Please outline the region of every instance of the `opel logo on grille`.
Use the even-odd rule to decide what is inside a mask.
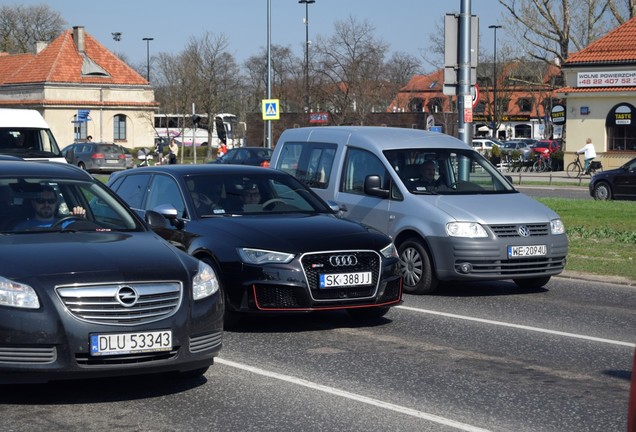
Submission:
[[[357,265],[358,261],[356,255],[334,255],[329,258],[329,262],[332,266],[336,267],[347,266],[353,266]]]
[[[522,225],[518,227],[518,232],[520,236],[525,237],[529,237],[530,235],[530,230],[527,225]]]
[[[131,307],[135,305],[139,299],[138,293],[132,288],[128,286],[124,286],[119,288],[115,296],[116,300],[124,307]]]

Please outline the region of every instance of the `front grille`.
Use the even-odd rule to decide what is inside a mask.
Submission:
[[[161,320],[173,315],[178,309],[181,303],[182,295],[182,285],[177,282],[159,282],[157,283],[137,283],[127,284],[123,283],[87,286],[57,287],[56,291],[63,304],[74,317],[86,322],[109,325],[141,325]]]
[[[302,307],[301,300],[298,296],[299,288],[295,287],[276,286],[264,285],[256,285],[254,288],[254,292],[255,298],[258,308],[263,309],[269,309],[273,308],[280,309],[289,309],[300,308]]]
[[[43,347],[5,346],[0,348],[0,364],[46,364],[55,362],[57,358],[57,351],[55,346]]]
[[[472,268],[471,274],[483,276],[507,276],[516,276],[534,274],[545,274],[545,272],[553,273],[564,270],[565,262],[565,257],[549,258],[545,257],[530,258],[509,260],[494,260],[470,261]],[[459,264],[455,269],[460,273]]]
[[[222,332],[214,332],[212,333],[190,337],[190,342],[189,344],[191,353],[198,353],[204,351],[213,349],[219,347],[222,343]]]
[[[392,281],[388,282],[381,297],[378,299],[378,303],[387,303],[393,301],[399,300],[401,291],[401,279],[398,278]]]
[[[316,300],[352,300],[373,297],[377,291],[379,277],[381,265],[380,257],[378,253],[373,251],[329,251],[331,252],[310,253],[302,256],[301,261],[309,287],[312,298]],[[371,271],[372,275],[372,284],[363,286],[355,285],[345,287],[320,289],[319,284],[320,274],[329,274],[359,272]],[[333,265],[333,257],[343,257],[342,256],[355,257],[354,264],[348,265]]]
[[[521,237],[518,231],[519,227],[524,226],[528,228],[529,233],[529,237],[541,236],[545,236],[549,235],[550,231],[549,224],[542,223],[540,224],[520,224],[498,225],[491,225],[490,227],[493,232],[497,237],[502,238],[517,237]]]
[[[91,356],[88,354],[76,354],[75,359],[78,365],[85,366],[101,366],[106,365],[110,366],[117,365],[125,365],[145,363],[156,361],[169,360],[176,358],[178,354],[179,348],[175,347],[172,351],[142,353],[106,356]]]

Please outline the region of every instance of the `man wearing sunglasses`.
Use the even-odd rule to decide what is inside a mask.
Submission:
[[[54,189],[46,185],[31,201],[34,212],[34,216],[22,222],[15,226],[14,230],[25,230],[37,228],[48,228],[54,225],[60,219],[57,217],[58,197]],[[86,210],[80,206],[72,208],[71,214],[76,216],[85,217]],[[68,221],[69,225],[73,221]]]

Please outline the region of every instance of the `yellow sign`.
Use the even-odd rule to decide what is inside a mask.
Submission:
[[[280,120],[280,108],[278,99],[266,99],[262,101],[262,116],[263,120]]]

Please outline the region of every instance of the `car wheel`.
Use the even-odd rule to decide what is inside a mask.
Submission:
[[[594,187],[593,191],[593,195],[596,200],[612,200],[612,194],[611,187],[605,182],[598,182]]]
[[[433,271],[430,258],[427,252],[418,239],[410,238],[400,244],[398,251],[399,255],[399,260],[400,272],[403,278],[403,287],[405,292],[411,294],[429,294],[435,292],[438,286],[438,281]]]
[[[384,316],[389,311],[390,307],[371,307],[367,308],[363,308],[347,309],[347,313],[348,313],[350,317],[356,320],[371,320],[380,318]]]
[[[86,166],[84,162],[79,162],[78,165],[78,167],[82,169],[82,170],[86,170]]]
[[[548,283],[552,276],[546,276],[544,277],[540,277],[524,279],[515,279],[513,280],[518,287],[525,289],[536,289],[540,288],[544,286]]]

